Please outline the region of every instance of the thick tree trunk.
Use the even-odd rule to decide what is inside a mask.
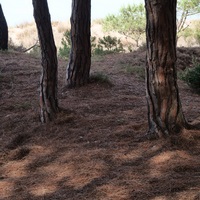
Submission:
[[[74,87],[83,85],[87,83],[88,83],[91,64],[91,48],[90,37],[91,9],[91,0],[73,0],[72,3],[72,13],[70,21],[71,21],[71,47],[70,58],[68,66],[67,82],[69,87]]]
[[[182,128],[186,127],[187,123],[184,117],[182,110],[177,83],[176,59],[176,8],[177,0],[145,0],[147,23],[146,29],[147,47],[147,55],[146,78],[146,86],[147,98],[148,110],[149,132],[150,136],[161,136],[180,132]]]
[[[54,40],[53,35],[50,16],[48,7],[47,0],[33,0],[34,14],[34,16],[37,27],[39,38],[41,48],[42,58],[42,73],[40,83],[40,97],[41,117],[41,121],[44,123],[49,121],[53,119],[58,111],[59,110],[58,106],[57,93],[57,69],[58,65],[57,58],[57,52]]]
[[[0,5],[0,50],[7,50],[8,48],[8,28],[6,20],[2,9],[1,4]]]

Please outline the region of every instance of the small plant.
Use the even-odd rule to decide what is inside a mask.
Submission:
[[[14,108],[20,110],[27,110],[31,108],[31,103],[27,102],[21,102],[23,103],[18,103],[14,105]]]
[[[98,44],[96,48],[94,48],[93,53],[93,55],[100,55],[101,56],[106,54],[106,50],[105,52],[102,46]]]
[[[200,47],[200,21],[197,21],[193,24],[195,25],[194,32],[194,37],[196,41],[196,42]]]
[[[41,57],[41,49],[39,45],[34,46],[30,51],[29,54],[30,54],[36,57]]]
[[[66,30],[64,34],[61,42],[62,46],[62,47],[59,48],[59,56],[64,59],[67,60],[69,57],[71,46],[70,32],[69,28],[68,30]]]
[[[99,38],[98,45],[98,49],[104,50],[109,53],[109,52],[113,53],[111,52],[124,52],[123,44],[122,44],[120,39],[117,39],[117,37],[112,37],[108,35],[109,36],[104,36],[103,38]]]
[[[128,65],[126,68],[126,73],[130,74],[134,74],[141,78],[141,79],[145,79],[145,71],[144,67],[140,66],[132,66]]]
[[[198,92],[200,92],[200,63],[194,62],[192,63],[194,63],[192,68],[190,68],[184,71],[186,72],[182,73],[180,78],[186,82],[190,87],[194,89]]]
[[[104,38],[99,38],[98,42],[96,42],[96,38],[97,37],[93,36],[91,38],[91,52],[93,56],[96,55],[103,55],[116,52],[123,52],[125,51],[123,47],[123,45],[120,39],[117,39],[116,37],[106,36],[102,37]],[[62,46],[59,49],[59,54],[58,54],[60,57],[65,59],[68,60],[71,48],[71,41],[70,34],[70,30],[66,30],[63,37],[61,42]]]
[[[91,51],[92,55],[94,55],[97,48],[96,37],[95,36],[91,36]]]
[[[70,30],[66,30],[63,37],[61,42],[62,46],[62,47],[59,48],[59,55],[60,57],[66,59],[64,60],[68,60],[70,52],[71,47],[71,43]],[[93,36],[91,38],[91,51],[92,55],[96,54],[97,45],[96,42],[96,38],[97,37]]]
[[[190,26],[192,27],[188,27],[179,33],[178,37],[181,37],[182,36],[187,43],[188,47],[189,46],[196,44],[194,45],[200,45],[200,22],[199,20],[195,20],[197,21],[192,22]]]
[[[97,73],[96,73],[90,76],[90,82],[93,83],[101,83],[106,84],[110,86],[112,86],[112,84],[107,75],[104,74],[100,72],[99,72]]]

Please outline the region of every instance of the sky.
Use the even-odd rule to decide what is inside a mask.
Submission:
[[[34,21],[33,14],[32,0],[0,0],[2,7],[8,26],[14,26],[18,25],[22,23],[30,22]],[[91,0],[92,2],[92,11],[91,15],[92,19],[97,19],[102,18],[108,15],[109,14],[116,14],[122,6],[125,6],[129,4],[138,3],[144,2],[144,0]],[[72,0],[48,0],[49,8],[51,16],[51,20],[54,21],[67,21],[70,19],[71,11],[71,4]]]

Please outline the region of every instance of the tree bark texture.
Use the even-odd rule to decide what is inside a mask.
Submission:
[[[87,83],[88,83],[91,64],[91,48],[90,37],[91,33],[90,29],[91,19],[91,0],[73,0],[72,3],[72,12],[70,20],[71,22],[71,49],[69,62],[67,72],[67,82],[69,87],[72,87],[81,86]]]
[[[146,79],[146,89],[147,97],[148,113],[149,131],[149,135],[159,137],[180,132],[183,127],[187,126],[187,123],[184,117],[180,100],[177,82],[176,59],[176,10],[177,0],[145,0],[146,14],[147,22],[146,29],[147,51]]]
[[[58,107],[57,92],[57,70],[58,66],[57,57],[57,52],[53,36],[53,33],[51,23],[47,0],[33,0],[34,14],[34,16],[37,27],[39,38],[41,48],[42,60],[42,73],[40,83],[40,97],[41,117],[41,121],[44,123],[49,121],[53,119],[56,115],[59,109]]]
[[[4,15],[1,4],[0,5],[0,50],[7,50],[8,48],[8,28],[5,16]]]

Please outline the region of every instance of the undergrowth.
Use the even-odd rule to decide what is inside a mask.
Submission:
[[[200,91],[200,63],[199,63],[194,60],[193,63],[193,67],[191,68],[186,69],[182,74],[181,72],[180,78],[185,81],[188,85],[199,93]]]
[[[109,80],[108,76],[100,72],[99,72],[92,74],[90,77],[90,83],[100,83],[105,84],[111,86],[113,85],[111,81]]]

